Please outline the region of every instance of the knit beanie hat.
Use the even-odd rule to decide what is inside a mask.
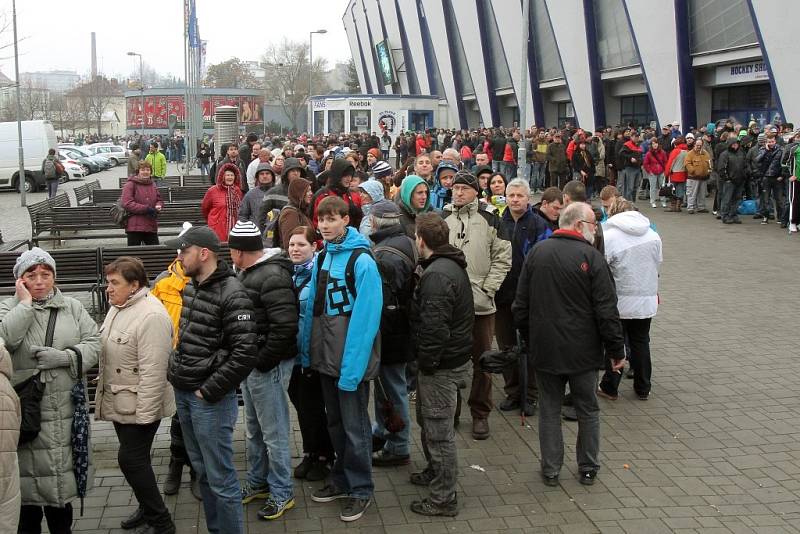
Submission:
[[[262,241],[261,234],[257,226],[250,221],[238,221],[231,230],[229,234],[228,244],[230,249],[234,249],[242,251],[258,251],[263,250],[264,246]]]
[[[470,171],[466,170],[461,170],[456,173],[453,184],[463,184],[472,187],[479,192],[479,184],[477,178]]]
[[[46,251],[38,247],[33,248],[22,253],[17,259],[13,271],[14,277],[18,279],[27,271],[31,268],[37,265],[44,265],[48,267],[52,270],[55,278],[56,272],[56,263],[52,256]]]
[[[383,161],[377,161],[373,167],[372,171],[375,178],[381,178],[392,175],[393,171],[390,165]]]
[[[376,159],[380,159],[381,158],[381,154],[379,150],[376,148],[372,148],[368,150],[368,153],[373,155]]]

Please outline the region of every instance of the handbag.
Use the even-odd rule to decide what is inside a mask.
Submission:
[[[659,197],[668,198],[674,198],[675,194],[675,187],[673,183],[668,183],[659,189]]]
[[[14,386],[20,401],[21,413],[21,421],[18,445],[32,441],[37,437],[41,429],[41,403],[45,388],[38,371],[34,375]],[[52,346],[56,320],[59,308],[52,308],[49,315],[45,339],[45,346]]]

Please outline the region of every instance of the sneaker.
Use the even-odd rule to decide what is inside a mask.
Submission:
[[[657,208],[657,204],[656,202],[652,202],[651,205],[652,208]]]
[[[340,519],[345,522],[352,522],[361,518],[371,503],[371,498],[364,499],[353,497],[348,497],[343,503],[341,510]]]
[[[269,498],[270,494],[268,485],[259,486],[255,486],[247,482],[242,484],[241,491],[242,503],[247,504],[257,499],[264,499]]]
[[[687,210],[688,214],[694,214],[695,212],[695,210],[690,208],[690,209]]]
[[[427,468],[422,471],[413,473],[410,476],[410,482],[415,485],[422,486],[429,486],[431,482],[435,477],[435,473],[431,469]]]
[[[637,393],[637,398],[642,401],[647,401],[649,398],[649,393]]]
[[[308,473],[311,469],[315,461],[310,455],[305,455],[303,459],[299,465],[295,468],[293,474],[294,478],[301,479],[305,479]]]
[[[764,225],[768,224],[768,219],[767,217],[763,217],[761,222],[760,224]]]
[[[337,488],[330,483],[322,488],[312,493],[311,498],[314,502],[323,503],[331,502],[338,499],[347,498],[348,494],[344,491]]]
[[[293,497],[281,503],[276,501],[270,497],[269,499],[268,497],[265,504],[262,508],[258,510],[257,515],[260,519],[267,520],[273,520],[279,518],[287,511],[291,509],[295,506],[295,500]]]
[[[311,467],[306,475],[305,480],[312,482],[325,480],[330,473],[331,465],[327,459],[321,458],[314,461]]]
[[[580,475],[579,480],[582,485],[594,485],[597,474],[597,471],[593,470],[589,471],[581,472]]]
[[[799,230],[798,229],[797,225],[792,223],[792,224],[789,225],[789,232],[791,233],[795,233]]]
[[[433,502],[428,498],[426,498],[419,501],[413,501],[410,506],[411,511],[418,514],[426,516],[436,516],[455,517],[458,513],[458,509],[457,500],[454,500],[449,503],[443,504],[437,504]]]
[[[549,476],[547,475],[542,474],[542,479],[545,485],[549,487],[557,487],[559,484],[559,479],[558,475]]]
[[[415,390],[408,393],[408,399],[409,403],[415,403],[417,398],[417,394],[416,390]]]
[[[376,467],[387,467],[408,465],[410,461],[410,455],[397,455],[389,452],[384,449],[372,455],[372,465]]]
[[[614,401],[618,400],[618,394],[612,394],[605,392],[602,388],[598,388],[597,391],[597,395],[608,400]]]

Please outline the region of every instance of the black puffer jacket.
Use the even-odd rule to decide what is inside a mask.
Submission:
[[[283,360],[296,357],[299,309],[293,281],[293,265],[284,253],[279,253],[257,263],[237,275],[244,286],[254,307],[257,330],[258,360],[255,366],[259,371],[266,372],[271,370]]]
[[[413,360],[413,350],[410,333],[409,310],[413,291],[416,250],[415,243],[406,235],[402,225],[398,225],[376,231],[370,237],[376,248],[373,253],[383,279],[384,291],[384,305],[381,320],[381,363],[391,364],[404,363]],[[405,260],[401,255],[391,251],[377,249],[377,247],[388,247],[404,253],[410,261]]]
[[[728,147],[726,151],[721,154],[719,160],[718,174],[723,182],[730,181],[736,184],[743,184],[747,176],[746,164],[744,151],[740,148],[738,139],[730,137],[727,143]],[[734,151],[733,144],[737,145]]]
[[[230,391],[234,390],[251,371],[257,362],[256,337],[256,327],[253,305],[244,287],[224,261],[219,260],[216,271],[199,284],[194,280],[184,288],[178,344],[169,361],[167,378],[176,389],[187,391],[200,390],[205,400],[209,402],[217,402]]]
[[[547,374],[562,375],[576,374],[604,368],[604,347],[607,358],[624,358],[622,328],[618,313],[616,290],[610,270],[604,256],[577,233],[559,229],[548,239],[536,245],[527,256],[518,282],[516,298],[512,306],[515,324],[527,341],[535,368]]]
[[[417,360],[420,372],[431,375],[438,369],[452,369],[467,363],[471,358],[474,317],[474,308],[471,284],[466,271],[466,258],[460,250],[448,244],[436,250],[432,256],[421,262],[423,271],[415,290],[411,311],[411,322]]]

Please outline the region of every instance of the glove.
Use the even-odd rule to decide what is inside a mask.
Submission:
[[[65,367],[69,367],[71,361],[70,355],[66,351],[55,349],[51,347],[37,346],[33,345],[31,349],[33,356],[37,361],[36,369],[43,370]]]
[[[147,215],[154,218],[157,216],[157,212],[154,208],[150,207],[148,207],[146,211]]]

